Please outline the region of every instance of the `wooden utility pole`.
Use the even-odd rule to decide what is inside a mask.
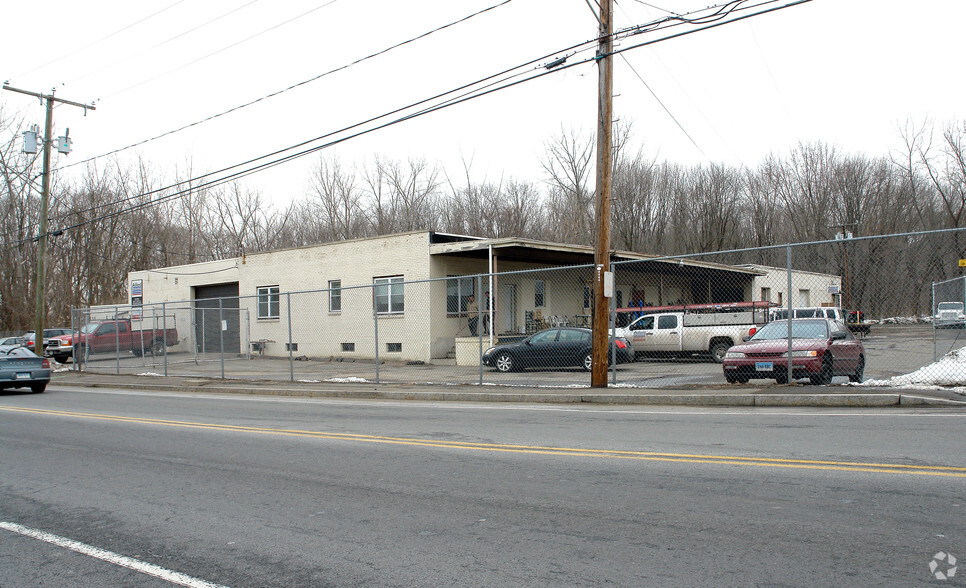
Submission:
[[[48,241],[47,221],[50,184],[50,155],[52,144],[53,112],[53,106],[55,102],[76,106],[89,110],[95,110],[94,105],[87,105],[58,98],[51,94],[47,95],[15,88],[4,84],[3,89],[39,98],[44,102],[46,107],[45,128],[43,141],[42,186],[38,235],[38,255],[36,271],[35,288],[35,309],[34,352],[38,355],[43,356],[43,337],[46,308],[45,298],[46,278],[46,253]]]
[[[612,167],[612,141],[613,47],[612,0],[600,0],[600,27],[597,57],[599,74],[596,193],[596,233],[594,279],[594,303],[592,327],[592,358],[591,387],[607,387],[609,304],[604,291],[604,275],[610,272],[610,210]]]

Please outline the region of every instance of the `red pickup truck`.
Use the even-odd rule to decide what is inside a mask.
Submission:
[[[76,352],[82,358],[86,353],[130,351],[136,356],[163,353],[165,347],[177,345],[179,341],[176,328],[161,329],[133,329],[129,319],[90,322],[82,327],[79,333],[59,336],[52,339],[45,352],[57,361],[63,363]]]

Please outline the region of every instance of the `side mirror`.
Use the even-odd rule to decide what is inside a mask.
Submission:
[[[839,340],[846,339],[847,335],[843,332],[841,331],[836,331],[832,333],[832,340]]]

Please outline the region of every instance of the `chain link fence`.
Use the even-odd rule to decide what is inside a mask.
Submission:
[[[402,277],[378,278],[368,285],[330,283],[327,289],[293,292],[268,289],[253,297],[228,297],[153,304],[74,309],[72,345],[49,353],[77,369],[105,373],[325,382],[420,383],[568,387],[589,385],[590,328],[594,314],[593,264],[457,276],[408,282]],[[736,384],[771,385],[791,380],[840,385],[929,383],[926,373],[940,372],[943,385],[966,385],[966,373],[954,356],[963,345],[966,281],[900,271],[915,251],[904,237],[799,244],[716,253],[646,258],[613,263],[613,294],[609,299],[609,380],[612,385],[647,388],[674,388]],[[801,335],[798,324],[825,324],[824,331]],[[958,314],[946,319],[950,307]]]

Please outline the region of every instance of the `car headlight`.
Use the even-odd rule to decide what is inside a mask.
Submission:
[[[797,350],[791,352],[791,357],[816,357],[820,354],[815,350]],[[789,357],[788,351],[782,354],[782,357]]]
[[[746,354],[741,352],[731,351],[727,351],[725,357],[727,359],[738,359],[745,358]]]
[[[491,347],[491,348],[486,349],[483,354],[484,357],[486,357],[492,354],[495,349],[495,347]]]

